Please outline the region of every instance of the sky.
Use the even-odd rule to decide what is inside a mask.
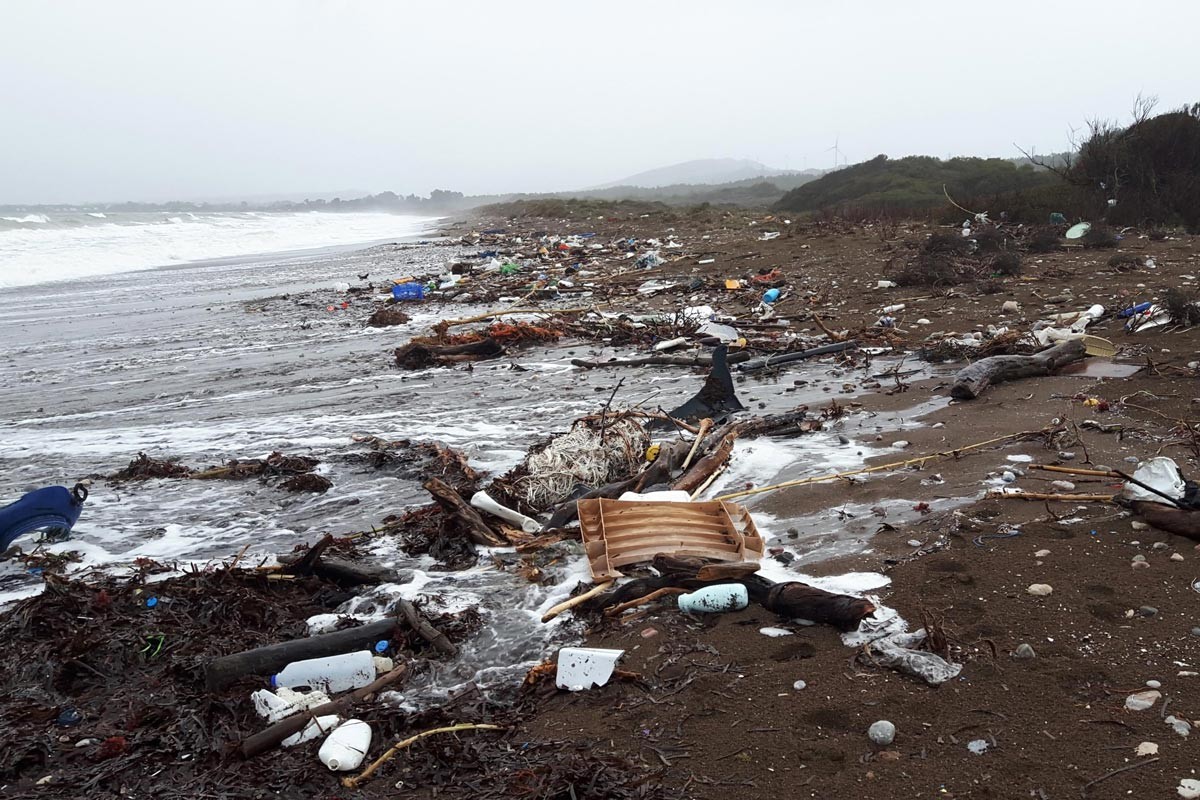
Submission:
[[[202,2],[38,0],[6,3],[0,30],[0,204],[298,196],[350,189],[425,194],[437,188],[475,193],[557,191],[600,184],[647,169],[698,158],[751,158],[780,169],[829,168],[835,143],[850,164],[884,154],[1020,156],[1015,144],[1045,153],[1066,149],[1071,129],[1094,117],[1128,120],[1138,94],[1158,96],[1161,111],[1200,101],[1199,2],[1179,1],[1038,3],[722,1],[404,2],[400,0],[206,0]]]

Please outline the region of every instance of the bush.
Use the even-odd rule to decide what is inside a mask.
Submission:
[[[1188,325],[1200,324],[1200,305],[1197,305],[1197,295],[1193,292],[1186,292],[1177,288],[1172,288],[1165,292],[1162,305],[1170,313],[1171,319],[1175,322]]]
[[[1057,251],[1061,249],[1061,239],[1057,230],[1050,228],[1043,228],[1035,231],[1030,238],[1026,248],[1031,253],[1047,253]]]
[[[1020,254],[1014,251],[1007,251],[998,254],[992,259],[991,267],[993,272],[1005,276],[1015,276],[1020,274],[1022,267],[1022,263]]]
[[[1100,225],[1094,225],[1079,241],[1087,247],[1101,249],[1112,249],[1118,246],[1119,241],[1115,233],[1106,226]]]
[[[1118,253],[1110,257],[1108,261],[1108,266],[1118,272],[1129,271],[1136,270],[1142,266],[1142,262],[1140,258],[1131,254],[1123,253]]]
[[[939,254],[922,253],[909,260],[901,270],[892,277],[896,283],[905,287],[941,287],[959,285],[963,280],[954,264],[947,256]]]

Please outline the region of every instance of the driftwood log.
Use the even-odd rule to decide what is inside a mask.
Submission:
[[[287,737],[300,732],[313,720],[321,716],[333,714],[342,715],[357,704],[368,701],[377,693],[401,680],[407,673],[407,666],[401,665],[379,678],[373,683],[339,699],[292,715],[243,740],[239,748],[243,758],[251,758],[276,747]]]
[[[431,366],[483,360],[499,357],[507,351],[498,341],[489,337],[476,342],[457,345],[438,345],[414,341],[395,350],[395,359],[398,366],[409,369],[418,369]]]
[[[859,344],[854,340],[848,340],[825,345],[798,352],[780,354],[746,361],[738,366],[739,372],[747,372],[770,368],[801,360],[844,351],[857,348]]]
[[[461,533],[465,533],[474,543],[484,546],[497,547],[507,546],[508,542],[495,533],[484,521],[478,512],[464,500],[455,489],[439,478],[432,478],[423,484],[424,489],[428,490],[446,515],[445,524],[456,526]]]
[[[1003,355],[984,358],[962,369],[956,376],[950,391],[951,397],[961,400],[969,400],[977,397],[993,384],[1030,377],[1050,375],[1065,365],[1085,358],[1085,346],[1082,340],[1072,339],[1033,355]]]
[[[611,359],[607,361],[591,361],[583,359],[572,359],[571,365],[588,369],[601,368],[656,366],[707,367],[713,366],[713,357],[709,354],[698,354],[690,356],[679,356],[659,355],[625,359]],[[751,354],[745,351],[741,351],[727,356],[727,363],[736,364],[750,360]]]
[[[585,604],[589,610],[619,606],[648,596],[661,589],[671,587],[689,589],[720,583],[741,583],[746,586],[750,598],[772,612],[788,618],[798,618],[831,625],[843,631],[855,630],[864,618],[874,613],[876,607],[865,599],[828,592],[800,582],[775,583],[754,573],[759,565],[751,563],[730,563],[714,564],[698,558],[671,556],[659,553],[651,562],[660,575],[629,581]]]
[[[1159,503],[1147,501],[1129,501],[1128,505],[1135,514],[1153,527],[1165,531],[1196,541],[1200,541],[1200,510],[1184,510]]]
[[[294,661],[330,656],[370,647],[381,639],[392,638],[397,626],[397,619],[386,619],[357,627],[269,645],[217,658],[208,662],[205,667],[206,686],[210,691],[218,690],[247,675],[271,675]]]

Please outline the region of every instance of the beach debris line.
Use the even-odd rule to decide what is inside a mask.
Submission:
[[[203,480],[245,480],[253,477],[288,491],[323,493],[333,486],[331,481],[315,471],[320,465],[320,460],[308,456],[288,455],[276,451],[263,458],[232,459],[223,465],[197,469],[185,466],[172,459],[154,459],[142,451],[125,468],[106,476],[99,476],[112,483],[171,478]]]

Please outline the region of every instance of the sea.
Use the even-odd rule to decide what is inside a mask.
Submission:
[[[695,392],[702,377],[688,370],[587,371],[571,366],[571,358],[629,355],[589,341],[539,347],[468,368],[400,371],[391,352],[441,319],[487,310],[433,300],[412,304],[407,325],[377,330],[363,324],[391,278],[438,275],[456,261],[477,256],[476,249],[438,238],[436,219],[375,213],[96,214],[10,215],[0,222],[0,505],[38,487],[93,477],[91,494],[70,541],[40,547],[77,558],[71,569],[122,572],[142,558],[186,569],[215,564],[247,548],[243,563],[258,563],[329,534],[369,531],[385,517],[430,501],[417,480],[368,467],[359,435],[445,443],[461,450],[478,470],[498,476],[520,462],[529,447],[599,409],[624,377],[614,403],[674,407]],[[428,558],[406,556],[394,535],[366,538],[368,556],[402,576],[349,602],[341,612],[369,621],[397,597],[421,599],[437,611],[479,606],[487,623],[452,663],[442,664],[407,687],[403,702],[423,705],[467,685],[510,683],[581,633],[569,614],[545,625],[540,616],[588,576],[583,553],[546,567],[549,582],[531,583],[481,549],[478,564],[464,571],[444,571]],[[730,467],[708,494],[861,466],[873,455],[877,430],[920,425],[917,411],[913,415],[844,421],[835,429],[794,438],[738,441]],[[865,547],[871,531],[848,534],[844,508],[781,517],[753,497],[747,502],[763,535],[801,556],[789,566],[769,559],[763,573],[776,580],[806,580],[834,591],[871,592],[888,582],[881,574],[808,577],[805,564]],[[334,487],[325,494],[291,494],[258,482],[159,480],[114,485],[102,479],[143,453],[199,468],[275,452],[314,456]],[[757,414],[787,411],[801,403],[826,404],[829,390],[845,381],[820,364],[804,364],[782,379],[750,380],[738,390]],[[0,605],[43,590],[41,578],[12,561],[0,563]],[[38,545],[27,537],[17,542],[27,551]]]

